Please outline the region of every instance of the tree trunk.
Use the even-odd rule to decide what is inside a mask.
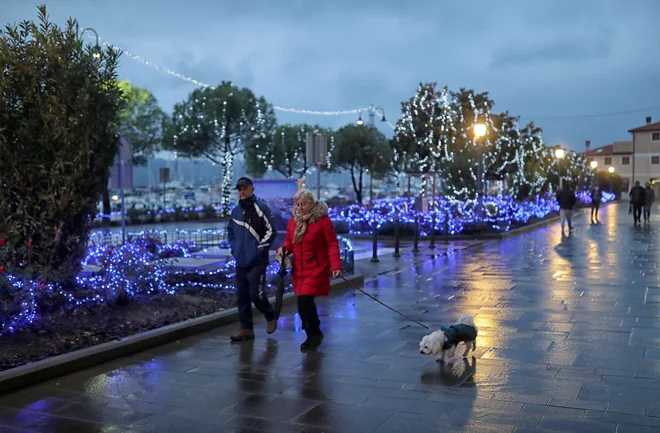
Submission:
[[[224,170],[221,186],[222,193],[221,202],[221,216],[225,217],[229,216],[229,199],[231,191],[231,184],[233,176],[233,153],[231,150],[229,129],[227,126],[225,133],[225,143],[222,163]]]
[[[111,221],[110,216],[112,208],[111,206],[108,183],[109,179],[109,171],[105,179],[105,184],[102,190],[102,202],[103,200],[102,208],[102,212],[103,214],[101,224],[102,226],[106,227],[110,226]]]
[[[351,178],[353,185],[354,190],[356,193],[356,199],[358,203],[362,204],[361,183],[361,181],[359,188],[356,181],[354,168],[352,165],[350,169]]]

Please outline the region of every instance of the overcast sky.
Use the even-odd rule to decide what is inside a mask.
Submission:
[[[660,2],[656,0],[501,0],[474,0],[463,2],[444,0],[334,0],[322,2],[311,0],[130,0],[46,0],[51,19],[62,26],[69,15],[78,19],[81,27],[93,27],[105,40],[177,72],[214,85],[225,79],[249,88],[275,105],[315,110],[342,110],[374,105],[382,107],[393,124],[400,114],[400,102],[413,96],[419,81],[435,81],[454,90],[465,87],[488,92],[496,103],[495,110],[520,115],[523,122],[534,120],[544,131],[545,142],[582,150],[586,139],[595,147],[630,138],[628,129],[642,125],[647,114],[660,121]],[[119,77],[151,90],[167,112],[195,86],[126,57],[122,58]],[[0,21],[7,24],[36,18],[36,0],[0,0]],[[279,122],[304,122],[336,127],[356,120],[356,115],[314,116],[277,112]],[[603,116],[576,116],[627,111],[629,113]],[[380,123],[380,129],[390,137],[393,131]]]

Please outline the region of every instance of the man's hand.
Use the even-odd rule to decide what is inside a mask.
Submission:
[[[334,278],[338,278],[342,276],[342,270],[335,270],[333,271],[332,272],[332,277]]]

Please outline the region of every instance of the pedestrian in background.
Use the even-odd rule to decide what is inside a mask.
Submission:
[[[562,235],[564,234],[564,228],[566,223],[568,224],[569,234],[573,230],[572,221],[573,210],[576,203],[576,197],[574,192],[569,183],[565,182],[563,187],[558,190],[556,197],[558,203],[560,207],[560,216]]]
[[[645,222],[649,221],[651,212],[652,206],[655,200],[655,194],[654,190],[651,185],[650,182],[646,182],[645,187],[645,193],[644,214],[644,218]]]
[[[591,219],[592,223],[598,223],[598,212],[602,197],[602,192],[597,185],[591,190]]]
[[[640,186],[640,182],[636,181],[634,186],[631,190],[629,194],[633,210],[634,222],[636,224],[641,222],[642,209],[645,203],[645,199],[646,193],[644,188]]]

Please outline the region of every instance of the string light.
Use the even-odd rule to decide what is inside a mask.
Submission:
[[[370,209],[356,204],[344,207],[330,209],[329,215],[336,225],[345,226],[349,234],[373,234],[374,223],[379,230],[387,229],[392,230],[397,212],[400,224],[412,230],[417,221],[421,236],[428,236],[433,226],[436,232],[444,232],[447,223],[449,234],[459,234],[471,226],[484,223],[488,231],[508,231],[515,226],[527,224],[532,217],[540,219],[559,211],[559,205],[553,196],[549,193],[542,196],[537,196],[533,199],[520,202],[509,196],[494,196],[484,197],[485,216],[481,218],[477,210],[477,200],[462,201],[456,200],[448,200],[444,197],[435,197],[436,206],[427,213],[421,213],[415,210],[415,198],[380,199],[375,201]],[[576,194],[579,201],[585,204],[591,203],[589,191],[581,191]],[[603,192],[601,201],[605,203],[616,199],[614,194]]]
[[[125,49],[116,45],[111,44],[102,38],[98,37],[102,44],[116,51],[120,51],[125,55],[136,61],[177,78],[203,88],[215,89],[216,87],[177,72],[169,68],[157,64]],[[299,109],[274,105],[271,107],[278,111],[302,114],[310,115],[329,116],[336,116],[352,114],[356,114],[363,110],[369,109],[366,107],[354,109],[333,111],[315,110]],[[90,35],[85,35],[88,37],[94,37]]]
[[[235,260],[228,260],[215,270],[176,270],[174,266],[168,263],[168,259],[180,257],[191,257],[193,251],[199,250],[199,246],[193,242],[183,242],[165,243],[161,241],[162,231],[143,232],[143,236],[119,246],[111,246],[96,244],[89,247],[86,257],[82,261],[82,266],[97,266],[101,269],[92,276],[80,276],[76,278],[75,293],[68,290],[59,284],[32,279],[22,279],[10,274],[3,273],[1,277],[8,284],[14,305],[7,311],[0,312],[0,335],[26,329],[39,319],[39,301],[44,297],[57,304],[57,298],[63,301],[65,308],[74,308],[89,304],[100,304],[115,300],[120,296],[127,296],[164,294],[173,295],[184,289],[193,287],[220,290],[234,290]],[[346,268],[350,266],[346,259],[354,249],[353,243],[348,239],[337,235]],[[279,271],[279,265],[275,260],[267,268],[268,275],[273,276]],[[273,289],[272,284],[267,281],[267,287]]]
[[[518,120],[507,113],[497,116],[491,115],[492,101],[483,95],[475,95],[471,92],[450,93],[446,86],[439,90],[435,89],[436,83],[420,84],[415,95],[402,105],[402,117],[396,124],[394,154],[391,165],[397,179],[397,195],[401,194],[400,176],[411,171],[432,174],[443,181],[442,187],[445,197],[451,199],[477,198],[478,172],[478,150],[482,154],[485,176],[495,177],[499,196],[506,192],[515,197],[539,195],[545,191],[552,192],[551,177],[557,178],[559,163],[550,150],[543,142],[540,129],[530,124],[519,130]],[[593,177],[593,169],[586,166],[586,156],[570,151],[564,163],[569,167],[562,169],[562,179],[578,182],[583,186],[587,186]],[[488,132],[478,143],[473,136],[473,128],[476,123],[485,124]],[[428,188],[426,175],[423,175],[417,196],[426,197]]]

